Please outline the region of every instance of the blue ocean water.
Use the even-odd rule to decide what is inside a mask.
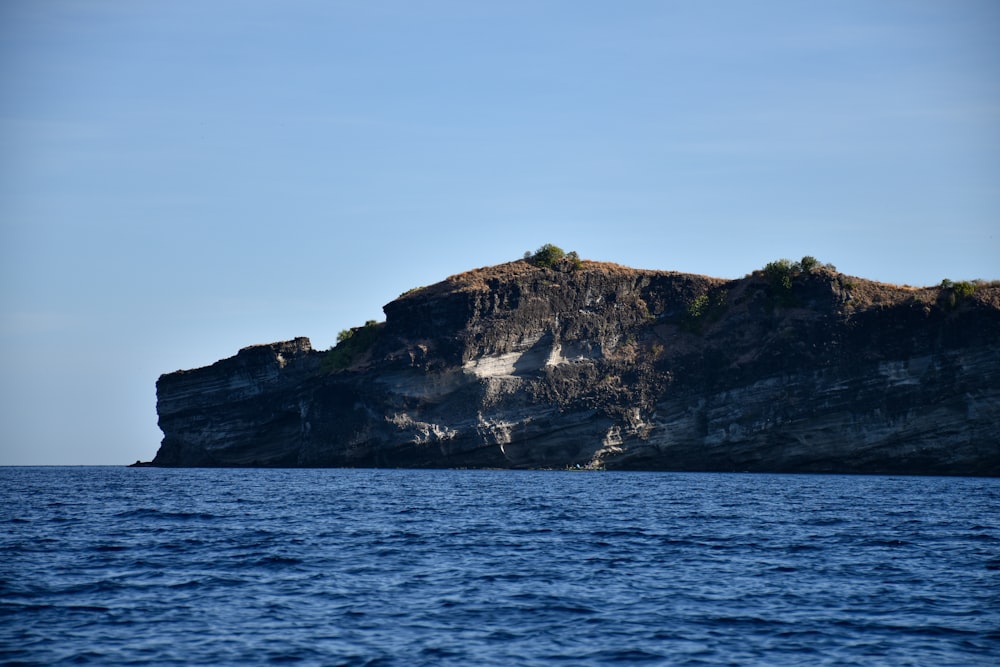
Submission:
[[[994,665],[1000,660],[1000,479],[587,472],[402,470],[191,470],[86,468],[0,468],[0,660],[3,664],[192,665],[295,663],[313,665]]]

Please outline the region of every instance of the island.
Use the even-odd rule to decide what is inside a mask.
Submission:
[[[944,282],[932,287],[897,286],[845,275],[809,256],[799,261],[778,260],[737,280],[592,262],[548,244],[517,261],[473,270],[407,292],[384,306],[385,320],[343,330],[331,350],[314,350],[307,338],[250,346],[207,367],[164,374],[157,381],[157,413],[163,439],[152,466],[464,468],[794,472],[998,476],[1000,468],[1000,282]]]

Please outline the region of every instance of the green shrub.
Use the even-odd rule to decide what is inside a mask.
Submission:
[[[532,262],[537,266],[545,268],[556,268],[556,265],[563,260],[566,254],[564,250],[552,244],[545,244],[538,249],[532,257]]]
[[[727,307],[728,293],[725,289],[716,288],[708,293],[697,296],[687,306],[682,322],[682,326],[692,332],[697,332],[707,323],[717,320],[725,311]]]
[[[561,248],[552,244],[545,244],[532,254],[529,251],[525,253],[524,259],[536,266],[543,268],[549,268],[555,270],[570,271],[578,269],[582,266],[582,261],[574,250],[568,253]]]
[[[566,254],[566,259],[569,263],[572,270],[576,270],[582,267],[582,261],[576,251],[572,251]]]
[[[795,267],[789,259],[780,259],[768,263],[763,270],[765,276],[774,288],[786,291],[790,290],[792,285],[792,278]]]
[[[960,300],[972,296],[976,288],[976,285],[968,281],[961,281],[954,284],[952,288],[956,295]]]
[[[793,262],[787,259],[781,259],[770,262],[763,268],[763,273],[776,291],[788,293],[791,289],[794,276],[809,274],[820,268],[834,272],[837,268],[831,264],[823,264],[813,256],[806,255],[799,262]]]
[[[820,266],[820,262],[814,257],[806,255],[802,258],[798,264],[803,273],[810,273]]]
[[[688,306],[686,310],[686,316],[690,319],[698,319],[705,315],[709,306],[709,298],[707,294],[703,294],[696,297]]]
[[[954,282],[948,279],[943,279],[940,284],[940,292],[938,296],[938,301],[939,305],[947,310],[954,309],[965,300],[972,296],[975,291],[977,286],[974,282],[964,281]]]
[[[781,289],[786,291],[791,289],[793,277],[803,274],[809,274],[820,268],[836,273],[836,267],[832,264],[823,264],[815,257],[807,255],[797,262],[793,262],[787,259],[781,259],[768,263],[762,271],[775,288]]]
[[[379,324],[374,320],[368,320],[363,327],[356,327],[340,331],[337,336],[337,344],[329,349],[322,361],[321,368],[328,372],[345,369],[350,366],[363,354],[369,350],[377,339],[379,328]]]

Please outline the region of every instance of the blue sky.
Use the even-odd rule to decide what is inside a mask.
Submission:
[[[119,464],[152,457],[158,446],[154,382],[160,373],[208,364],[244,346],[305,335],[320,349],[333,345],[338,330],[382,317],[381,306],[407,290],[467,269],[508,261],[551,241],[588,259],[737,278],[777,258],[813,255],[850,274],[918,286],[948,279],[1000,279],[1000,4],[992,0],[546,2],[248,1],[4,0],[0,8],[0,338],[7,359],[0,383],[0,464]]]

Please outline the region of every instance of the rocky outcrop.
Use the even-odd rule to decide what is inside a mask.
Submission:
[[[179,371],[161,376],[157,383],[157,409],[164,438],[154,463],[162,465],[200,466],[221,465],[276,466],[297,464],[297,450],[308,440],[309,384],[319,373],[320,359],[313,351],[308,338],[298,338],[292,341],[244,348],[234,357],[222,360],[208,367],[190,371]]]
[[[897,287],[849,277],[825,268],[786,272],[782,277],[759,272],[734,281],[591,262],[553,269],[522,261],[472,271],[408,293],[385,306],[386,322],[368,324],[329,352],[314,351],[307,339],[250,347],[209,367],[162,375],[157,384],[159,424],[165,436],[153,464],[168,466],[560,467],[574,465],[637,469],[1000,475],[1000,287],[979,284],[975,289]]]

